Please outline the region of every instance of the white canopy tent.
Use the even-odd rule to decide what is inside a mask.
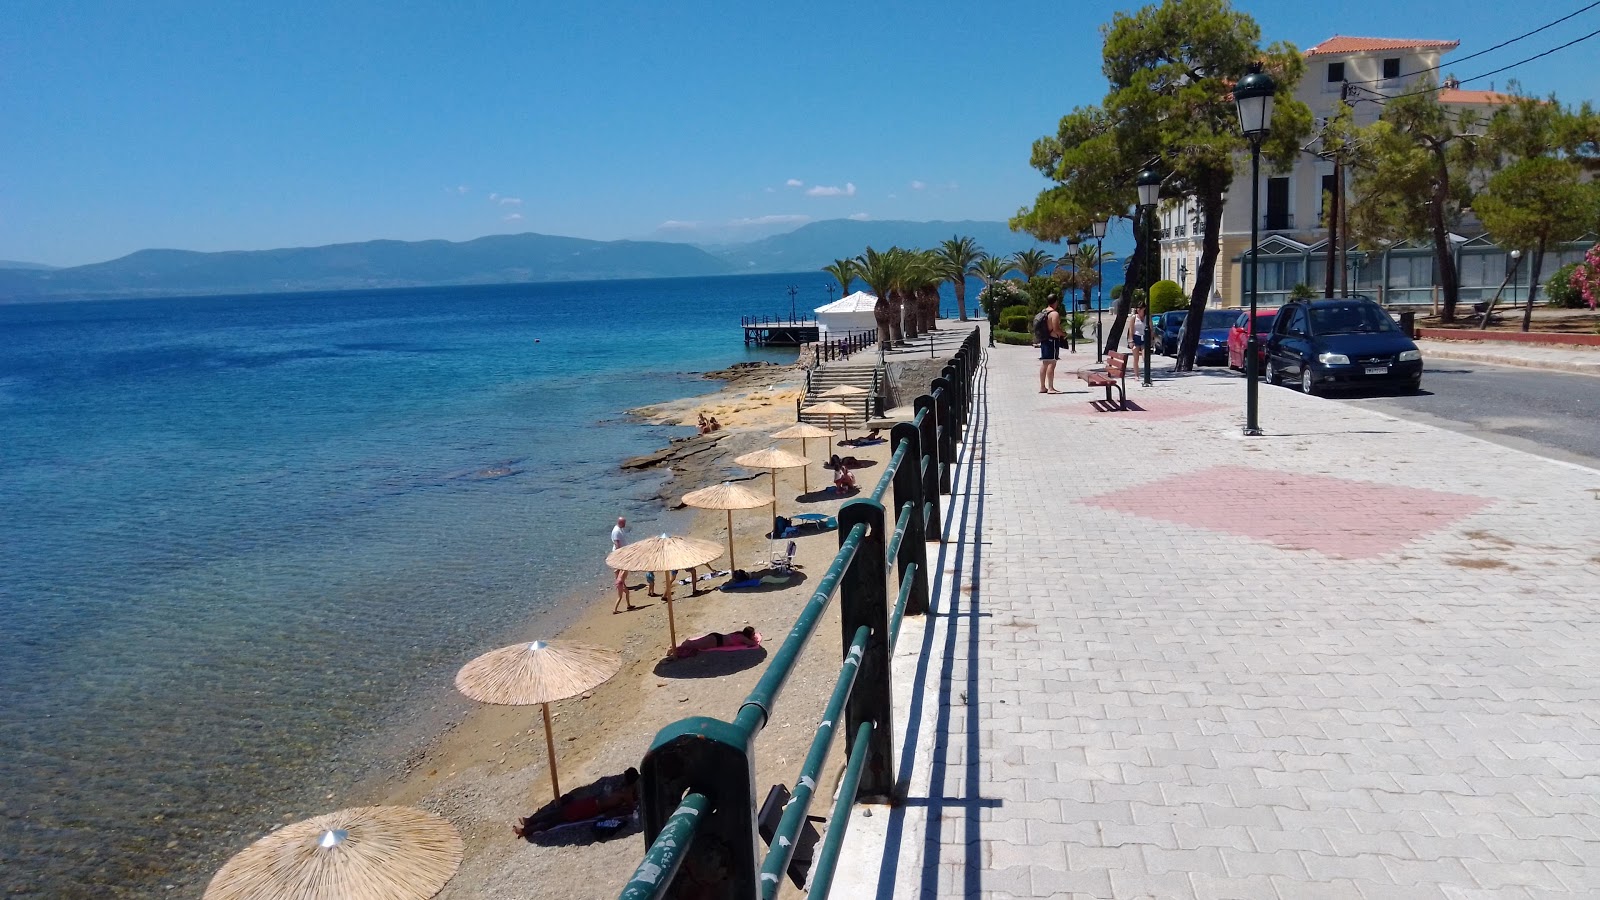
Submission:
[[[845,297],[815,309],[815,315],[821,334],[838,337],[857,332],[872,330],[877,327],[873,313],[878,297],[861,291],[857,291]]]

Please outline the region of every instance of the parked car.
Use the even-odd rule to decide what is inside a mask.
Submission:
[[[1195,365],[1226,365],[1228,356],[1228,338],[1230,329],[1237,320],[1240,312],[1236,309],[1209,309],[1204,312],[1200,322],[1201,330],[1195,358]]]
[[[1170,310],[1156,317],[1157,321],[1153,336],[1152,353],[1169,356],[1176,356],[1180,328],[1187,315],[1187,310]]]
[[[1248,323],[1251,314],[1246,310],[1241,313],[1230,330],[1227,344],[1228,360],[1227,364],[1230,369],[1244,371],[1249,332]],[[1257,310],[1254,330],[1256,335],[1258,372],[1264,371],[1266,356],[1266,346],[1277,310]]]
[[[1267,349],[1267,379],[1276,385],[1295,379],[1306,394],[1316,394],[1331,389],[1365,386],[1394,386],[1416,390],[1420,385],[1423,369],[1422,355],[1412,340],[1403,333],[1389,313],[1373,301],[1363,298],[1292,301],[1279,308]]]

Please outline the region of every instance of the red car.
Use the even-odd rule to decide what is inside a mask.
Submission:
[[[1250,315],[1249,310],[1244,310],[1230,329],[1227,344],[1228,368],[1242,371],[1245,366],[1246,351],[1248,342],[1247,325]],[[1258,354],[1258,373],[1265,372],[1266,346],[1277,311],[1273,310],[1257,310],[1255,329]]]

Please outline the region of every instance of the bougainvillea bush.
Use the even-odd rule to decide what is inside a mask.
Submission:
[[[1600,302],[1600,243],[1589,249],[1583,262],[1576,266],[1571,276],[1570,285],[1579,292],[1591,310],[1596,309]]]

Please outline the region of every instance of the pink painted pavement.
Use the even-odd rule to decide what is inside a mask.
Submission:
[[[1221,466],[1183,474],[1084,500],[1100,508],[1261,540],[1289,550],[1313,550],[1331,557],[1350,559],[1375,557],[1398,549],[1410,541],[1447,528],[1492,503],[1486,498],[1423,489],[1240,466]]]
[[[1071,396],[1064,405],[1052,407],[1046,411],[1067,415],[1103,418],[1124,417],[1129,421],[1147,422],[1181,418],[1203,412],[1211,412],[1228,408],[1219,404],[1194,401],[1131,396],[1126,410],[1118,410],[1114,408],[1116,401],[1112,401],[1113,408],[1109,410],[1104,409],[1103,390],[1093,390],[1095,403],[1087,402],[1076,396]]]

